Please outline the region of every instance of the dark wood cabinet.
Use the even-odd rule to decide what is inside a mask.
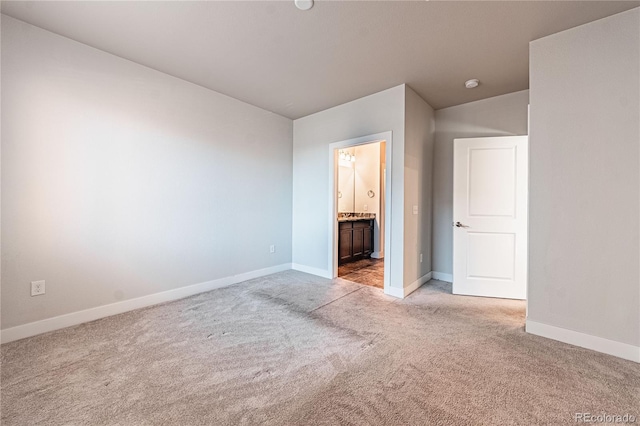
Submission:
[[[339,222],[339,264],[342,264],[369,257],[373,251],[373,238],[374,234],[373,229],[374,220],[365,220]]]
[[[347,262],[352,258],[353,248],[352,233],[352,229],[340,229],[339,236],[339,264]]]
[[[363,239],[363,253],[366,255],[370,256],[373,251],[373,243],[374,245],[373,236],[373,227],[371,226],[363,229],[364,238]]]

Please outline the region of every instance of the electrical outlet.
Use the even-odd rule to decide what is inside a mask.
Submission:
[[[363,207],[364,211],[367,211],[368,209],[368,205],[366,204],[365,203]]]
[[[45,282],[46,281],[43,280],[39,281],[35,281],[31,282],[31,296],[36,296],[45,294]]]
[[[270,253],[275,253],[275,245],[270,245]]]
[[[423,255],[424,254],[420,253],[420,263],[424,262],[423,261]]]
[[[418,213],[418,207],[419,206],[415,205],[413,207],[413,215],[417,215]]]

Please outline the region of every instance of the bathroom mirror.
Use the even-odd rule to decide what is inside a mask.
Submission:
[[[337,151],[338,181],[338,189],[337,204],[339,213],[369,213],[380,214],[380,199],[377,195],[380,193],[384,152],[380,142],[342,149]]]
[[[354,212],[355,206],[355,170],[351,163],[342,165],[343,161],[339,161],[338,180],[338,189],[339,193],[338,202],[338,212]]]

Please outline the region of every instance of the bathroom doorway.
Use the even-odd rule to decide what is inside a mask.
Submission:
[[[388,261],[385,255],[388,237],[387,220],[390,213],[388,206],[388,169],[390,150],[389,141],[385,138],[373,138],[369,139],[364,138],[332,144],[331,155],[334,181],[332,197],[333,203],[331,214],[334,241],[332,253],[333,276],[361,284],[383,289],[388,282]]]

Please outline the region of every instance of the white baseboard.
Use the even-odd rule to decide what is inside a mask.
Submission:
[[[433,271],[432,273],[433,277],[433,279],[452,283],[453,279],[453,278],[452,274],[445,273]]]
[[[0,331],[0,342],[5,343],[64,328],[142,308],[191,296],[256,278],[291,269],[291,264],[287,263],[271,267],[222,278],[136,298],[58,316],[17,326],[6,329]]]
[[[385,288],[384,292],[388,295],[399,298],[404,298],[416,290],[421,286],[427,282],[432,279],[432,272],[429,272],[415,281],[409,285],[403,288],[393,287]]]
[[[428,272],[428,273],[419,278],[408,286],[404,287],[404,297],[408,296],[410,294],[416,290],[421,286],[427,282],[432,279],[432,272]]]
[[[371,257],[371,258],[380,259],[384,258],[384,252],[372,252]]]
[[[333,278],[329,272],[329,271],[304,265],[293,263],[291,269],[292,269],[314,275],[329,279]]]
[[[525,329],[528,333],[589,349],[640,363],[640,347],[595,336],[571,330],[545,324],[529,320],[527,320]]]
[[[404,298],[404,290],[403,288],[395,287],[388,287],[384,289],[384,293],[387,295],[401,299]]]

